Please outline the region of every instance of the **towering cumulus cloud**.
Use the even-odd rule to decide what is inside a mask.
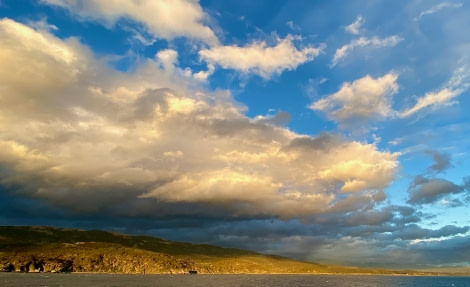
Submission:
[[[212,216],[222,213],[231,217],[240,216],[286,218],[308,217],[315,214],[357,209],[357,200],[366,204],[374,203],[374,194],[380,193],[390,184],[397,167],[397,154],[378,151],[374,145],[346,140],[339,136],[326,133],[313,137],[301,136],[267,118],[249,118],[243,115],[243,107],[237,105],[226,92],[212,93],[176,87],[176,83],[144,77],[151,70],[153,75],[163,74],[158,60],[146,62],[134,75],[109,70],[75,39],[61,40],[44,31],[39,31],[8,19],[0,23],[2,61],[5,65],[18,67],[16,74],[2,69],[0,80],[3,90],[0,99],[1,105],[10,107],[2,113],[0,160],[4,169],[11,171],[11,175],[2,177],[1,184],[13,194],[20,193],[26,196],[45,200],[49,205],[74,212],[97,213],[104,209],[115,213],[158,217],[173,214],[201,213]]]

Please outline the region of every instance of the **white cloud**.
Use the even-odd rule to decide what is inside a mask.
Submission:
[[[363,17],[359,15],[354,22],[347,26],[345,26],[345,30],[350,33],[354,35],[358,35],[360,33],[360,29],[364,22]]]
[[[72,49],[65,44],[47,34],[38,33],[26,26],[22,25],[18,25],[15,21],[6,18],[0,20],[0,24],[2,29],[2,32],[6,34],[10,37],[17,37],[26,43],[21,48],[27,51],[32,51],[36,49],[40,49],[50,57],[56,61],[63,62],[70,64],[77,59],[73,53]],[[26,40],[30,40],[29,44]]]
[[[21,196],[40,198],[51,206],[81,213],[100,213],[104,208],[111,213],[153,217],[181,214],[213,215],[294,218],[335,211],[348,212],[384,199],[378,195],[389,185],[397,168],[397,154],[379,151],[376,146],[347,140],[338,136],[323,134],[313,137],[301,136],[269,120],[247,118],[243,108],[226,92],[209,93],[186,77],[168,77],[162,66],[171,68],[177,58],[173,50],[160,51],[156,59],[144,62],[133,72],[121,73],[96,60],[82,45],[73,39],[61,40],[45,31],[39,31],[10,20],[1,20],[0,25],[0,83],[2,87],[0,106],[7,107],[0,115],[0,165],[11,172],[1,177],[0,185],[21,186]]]
[[[170,49],[165,49],[167,50],[163,50],[159,51],[156,55],[156,58],[160,64],[163,69],[170,72],[170,73],[174,70],[178,55],[177,51]]]
[[[201,59],[211,64],[221,66],[222,68],[238,70],[243,73],[254,73],[264,78],[268,78],[275,74],[279,74],[285,70],[292,70],[303,63],[311,61],[321,52],[322,47],[316,48],[312,46],[308,46],[301,49],[297,49],[293,42],[296,38],[293,36],[289,36],[283,39],[278,39],[278,43],[274,46],[267,46],[266,42],[254,42],[244,47],[234,46],[217,46],[199,51]]]
[[[47,18],[42,18],[41,20],[37,21],[28,21],[28,26],[29,26],[36,29],[36,30],[51,31],[57,31],[58,29],[58,27],[47,22]]]
[[[288,22],[285,23],[289,26],[289,27],[291,30],[298,31],[302,29],[292,21],[288,21]]]
[[[208,64],[208,70],[202,70],[197,72],[193,72],[189,67],[182,69],[175,66],[178,62],[178,54],[176,50],[170,49],[166,49],[158,52],[155,56],[157,62],[160,66],[160,68],[167,72],[169,76],[174,76],[183,75],[188,78],[193,78],[201,82],[206,81],[209,76],[214,72],[215,68],[212,64]]]
[[[107,25],[111,26],[121,19],[129,18],[144,25],[150,33],[159,38],[171,39],[179,37],[186,37],[199,40],[211,45],[217,44],[218,40],[211,28],[203,24],[207,17],[197,1],[187,0],[141,0],[137,1],[119,0],[88,0],[84,1],[70,0],[42,0],[43,3],[60,6],[85,19],[91,19],[103,22]]]
[[[194,78],[200,81],[206,81],[210,75],[211,75],[214,73],[215,69],[214,65],[210,64],[207,65],[208,69],[204,71],[205,70],[202,70],[198,72],[192,74]]]
[[[264,78],[268,78],[274,74],[279,74],[283,71],[295,69],[299,65],[312,60],[320,53],[321,49],[308,46],[298,50],[293,42],[297,37],[289,36],[284,39],[279,39],[277,45],[270,47],[265,42],[259,41],[243,47],[220,45],[219,41],[213,30],[204,23],[209,19],[197,1],[191,0],[142,0],[138,1],[116,0],[105,1],[97,0],[78,1],[74,0],[40,0],[46,4],[60,6],[68,10],[82,19],[98,21],[109,27],[114,25],[123,19],[129,19],[143,25],[146,31],[133,27],[123,27],[125,29],[133,32],[134,38],[145,44],[153,42],[155,38],[173,39],[178,37],[182,37],[202,41],[211,47],[199,51],[200,58],[208,63],[207,70],[195,72],[188,68],[181,70],[175,68],[176,59],[165,59],[158,58],[163,68],[169,72],[177,71],[200,81],[206,81],[209,76],[213,74],[216,66],[237,70],[243,73],[252,73],[257,74]],[[171,55],[160,54],[156,57],[167,57]],[[295,29],[293,22],[288,22],[289,26]],[[171,57],[178,57],[173,53]],[[167,61],[175,60],[171,63]]]
[[[452,104],[456,102],[450,102],[451,99],[458,95],[456,92],[448,89],[444,89],[437,92],[433,92],[427,93],[423,97],[419,98],[414,106],[408,109],[406,109],[399,114],[402,118],[410,116],[423,109],[427,107],[434,107]]]
[[[425,11],[421,12],[417,18],[414,19],[417,20],[418,20],[424,16],[433,14],[437,12],[442,9],[447,8],[459,8],[463,6],[463,4],[461,3],[443,2],[441,3],[436,5]]]
[[[353,40],[349,43],[337,49],[334,56],[330,67],[334,67],[353,50],[359,47],[369,47],[376,48],[387,47],[391,47],[396,45],[404,39],[400,37],[395,35],[391,36],[385,38],[373,37],[372,38],[362,37]]]
[[[329,118],[338,122],[342,125],[346,124],[352,119],[363,119],[365,120],[376,117],[388,117],[394,115],[391,106],[391,96],[398,91],[397,76],[395,73],[391,72],[379,78],[373,78],[368,75],[351,83],[344,83],[338,92],[321,99],[313,103],[310,107],[311,109],[326,112]]]
[[[415,105],[398,113],[398,116],[402,118],[408,117],[424,109],[429,108],[436,109],[440,107],[445,106],[452,105],[457,103],[457,101],[453,101],[453,99],[460,95],[470,87],[470,74],[464,65],[456,70],[451,78],[439,91],[426,93],[423,97],[418,98]]]
[[[391,106],[391,96],[398,91],[397,76],[395,73],[390,73],[380,78],[375,79],[369,76],[362,78],[351,83],[345,83],[338,92],[321,99],[313,103],[309,108],[327,113],[329,119],[339,122],[343,126],[351,124],[351,120],[365,120],[377,117],[394,117],[405,118],[415,114],[422,110],[429,109],[435,110],[441,107],[459,103],[454,99],[470,88],[470,74],[465,65],[456,70],[451,78],[445,83],[441,89],[435,92],[430,92],[417,99],[415,104],[411,107],[402,109],[401,111],[393,110]],[[392,144],[399,144],[395,142],[389,142]]]
[[[396,138],[388,142],[388,144],[393,145],[393,146],[400,145],[402,142],[403,144],[404,138],[400,137],[401,138]]]

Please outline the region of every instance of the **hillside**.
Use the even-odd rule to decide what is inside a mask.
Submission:
[[[89,231],[44,227],[15,227],[5,226],[0,228],[0,267],[6,270],[31,272],[35,271],[54,272],[89,272],[165,274],[171,273],[175,274],[186,273],[190,270],[196,270],[201,274],[242,273],[260,274],[267,273],[305,273],[309,274],[322,273],[367,273],[371,274],[400,273],[378,269],[368,269],[317,264],[298,261],[277,256],[262,255],[254,252],[231,248],[225,248],[209,245],[174,242],[147,236],[132,236],[95,230]]]

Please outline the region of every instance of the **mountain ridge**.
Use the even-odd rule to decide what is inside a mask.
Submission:
[[[86,230],[40,226],[0,226],[0,268],[6,271],[41,272],[93,272],[145,274],[186,274],[191,270],[204,274],[266,274],[277,273],[300,274],[410,274],[415,275],[419,274],[436,275],[440,272],[422,272],[406,270],[395,271],[386,269],[364,268],[321,264],[299,261],[274,255],[265,255],[251,251],[233,248],[227,248],[205,244],[196,244],[172,241],[150,236],[136,236],[99,230]]]

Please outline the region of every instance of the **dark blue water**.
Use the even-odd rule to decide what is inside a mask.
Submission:
[[[365,286],[378,287],[401,286],[426,287],[439,287],[448,286],[453,287],[470,286],[470,277],[454,277],[438,276],[434,277],[422,276],[371,276],[349,275],[178,275],[174,276],[166,275],[126,275],[104,274],[56,274],[0,273],[0,287],[23,286],[59,287],[98,286],[102,287],[133,286],[151,287],[159,286],[163,287],[176,286],[218,287],[223,286],[272,286],[276,287],[281,286],[289,287],[304,286],[314,286],[323,287],[332,286],[361,287]]]

